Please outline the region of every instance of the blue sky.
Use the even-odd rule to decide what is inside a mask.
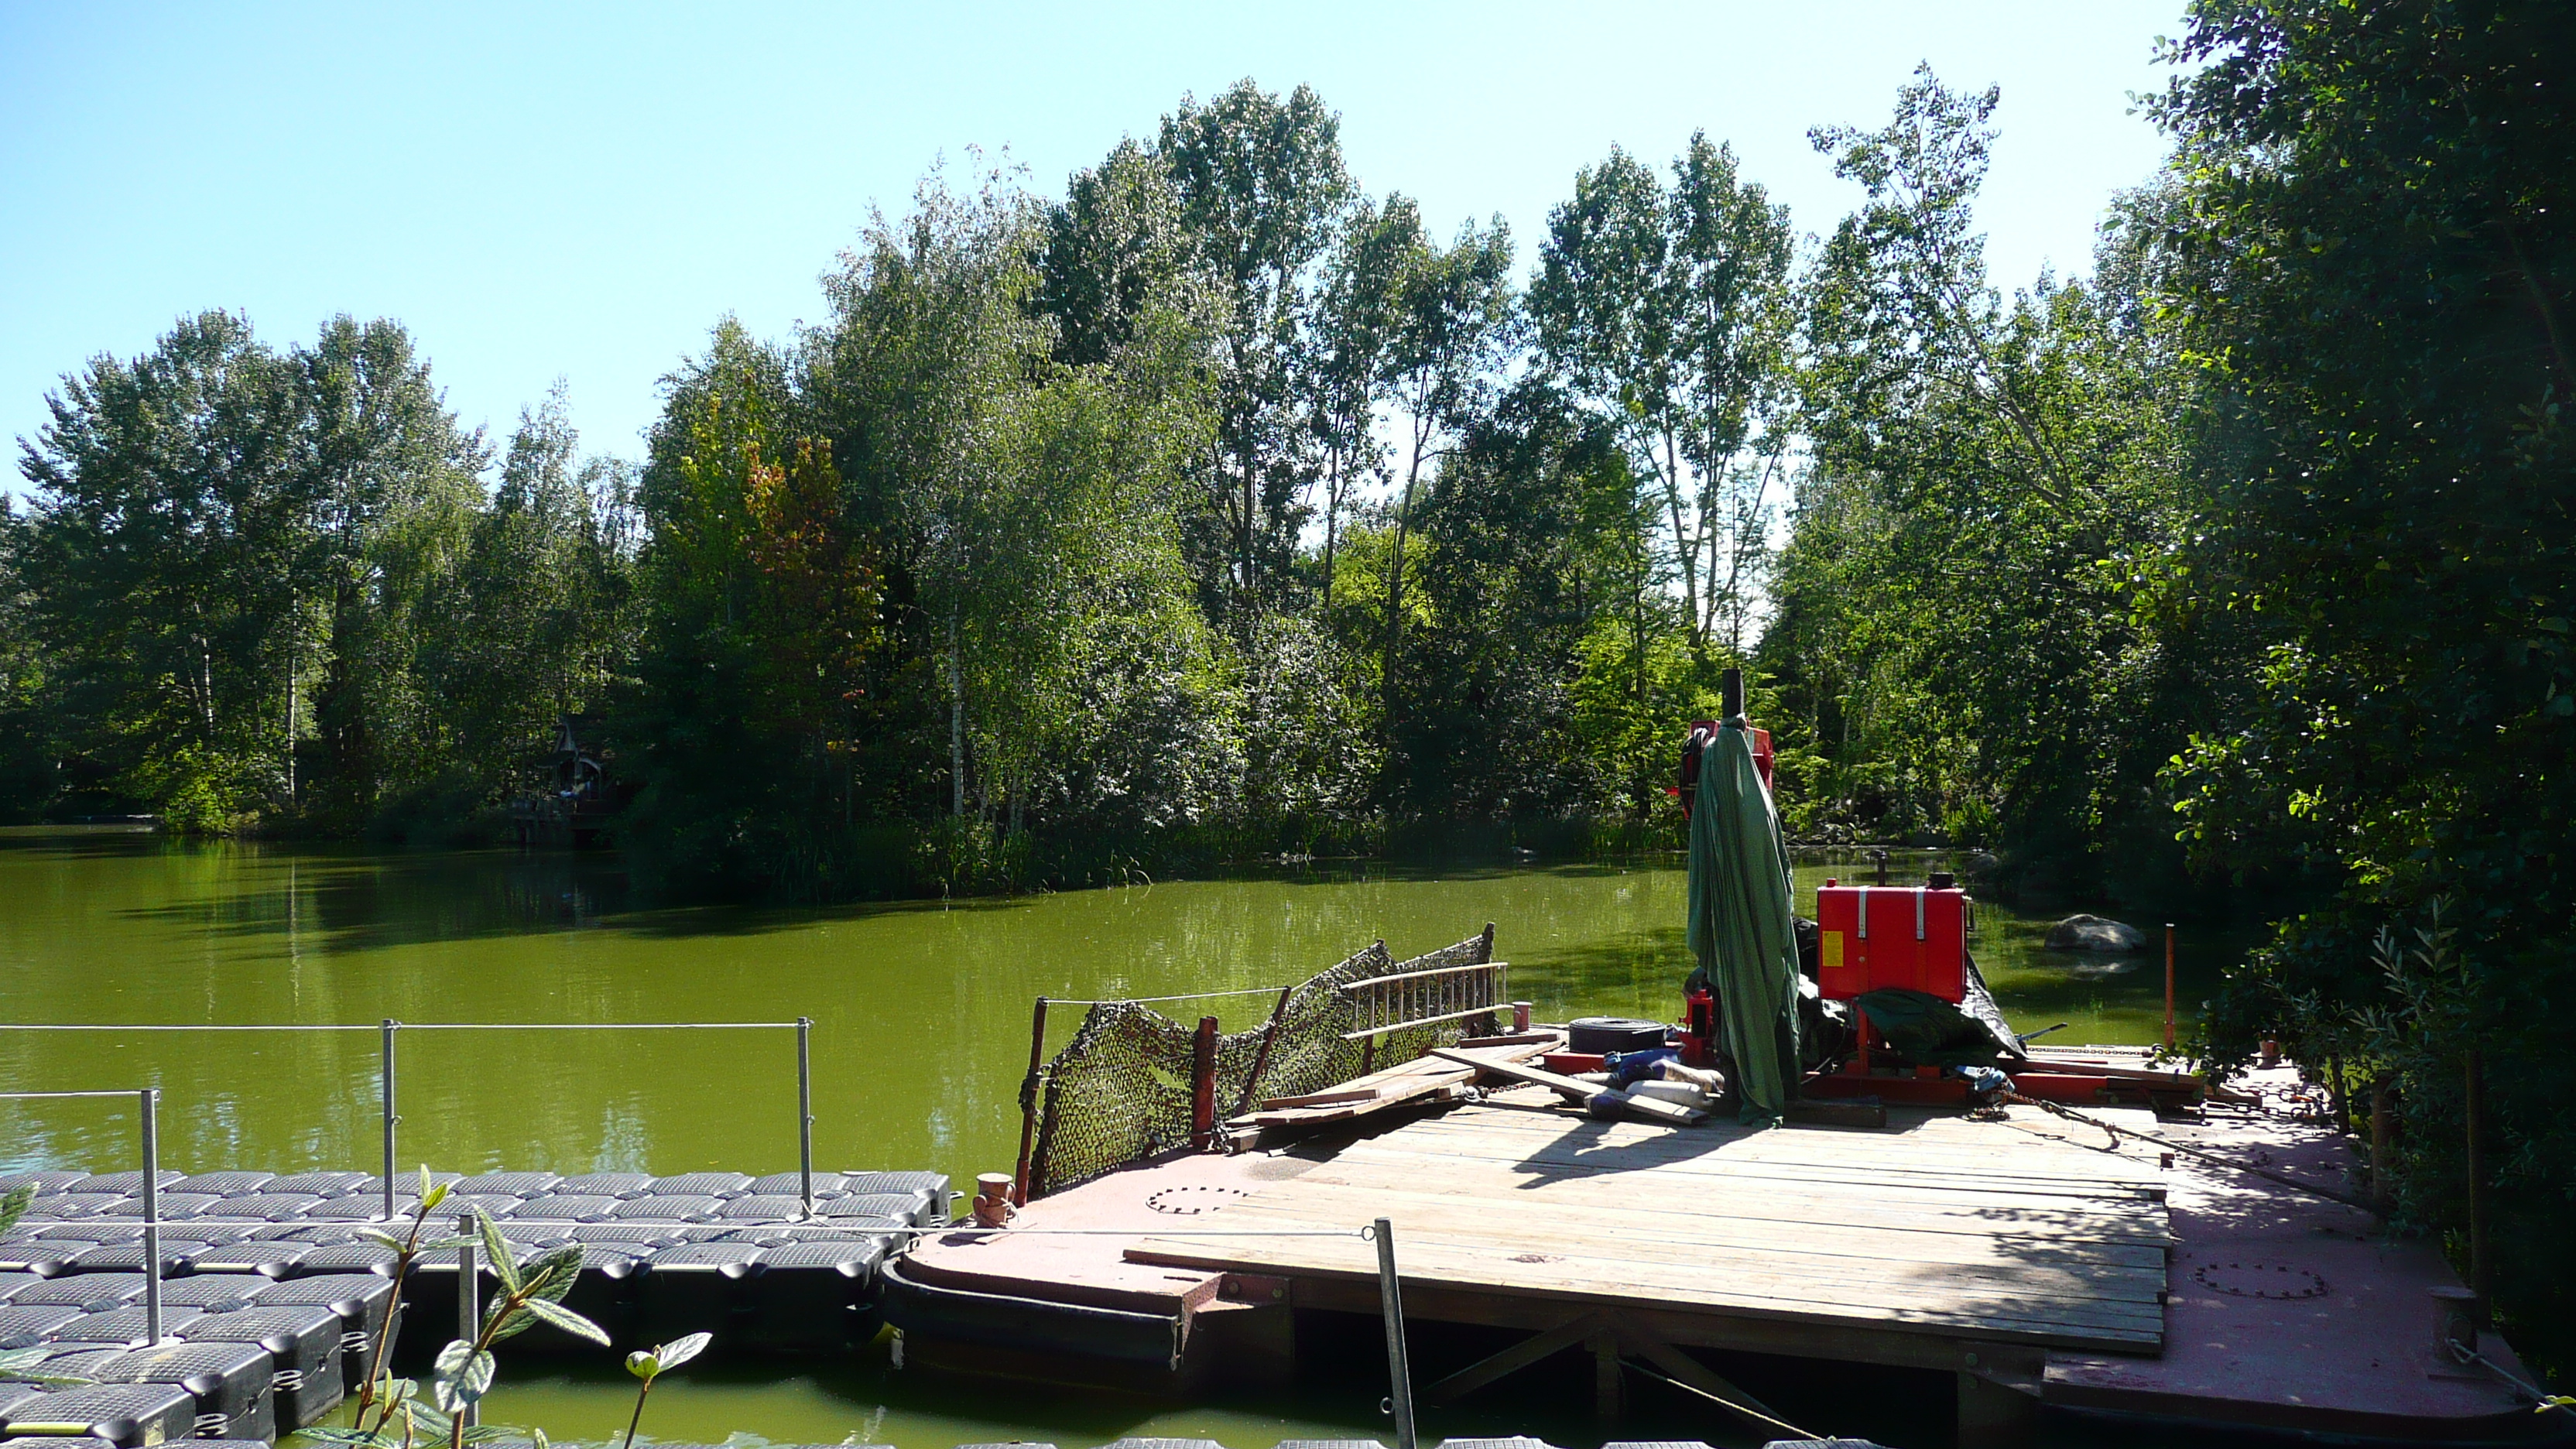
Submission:
[[[898,210],[927,166],[978,146],[1028,167],[1030,185],[1050,193],[1126,134],[1147,134],[1184,91],[1207,95],[1247,75],[1273,90],[1309,82],[1341,114],[1347,163],[1369,191],[1414,194],[1437,232],[1497,211],[1511,224],[1525,264],[1576,170],[1616,144],[1661,163],[1698,127],[1729,141],[1807,233],[1827,230],[1856,198],[1804,140],[1815,123],[1878,123],[1918,59],[1956,86],[2002,85],[2001,129],[1983,214],[1997,279],[2025,285],[2044,264],[2080,271],[2104,201],[2154,170],[2164,146],[2128,97],[2163,86],[2153,42],[2180,29],[2180,0],[2031,3],[1150,6],[300,6],[152,7],[0,1],[0,439],[33,433],[59,376],[98,352],[135,353],[186,311],[237,308],[272,342],[306,339],[334,312],[407,322],[460,416],[500,434],[560,375],[588,450],[637,456],[660,378],[728,311],[773,337],[820,313],[817,279],[878,203]]]

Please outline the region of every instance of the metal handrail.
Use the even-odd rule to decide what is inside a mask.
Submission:
[[[158,1346],[162,1336],[160,1225],[158,1217],[157,1088],[0,1091],[0,1099],[47,1099],[136,1097],[139,1106],[146,1297],[147,1346]]]
[[[35,1032],[329,1032],[378,1031],[380,1039],[383,1220],[398,1219],[396,1185],[398,1137],[396,1032],[401,1031],[603,1031],[793,1030],[796,1036],[800,1200],[804,1216],[811,1219],[814,1208],[810,1044],[812,1017],[800,1017],[791,1022],[647,1022],[522,1023],[508,1022],[406,1022],[386,1017],[376,1024],[199,1024],[179,1023],[129,1024],[0,1023],[0,1031]],[[120,1095],[124,1093],[35,1092],[4,1093],[0,1096]]]

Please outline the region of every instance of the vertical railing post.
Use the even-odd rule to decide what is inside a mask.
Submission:
[[[1375,1220],[1373,1232],[1377,1251],[1382,1309],[1391,1383],[1389,1406],[1395,1420],[1399,1449],[1417,1449],[1407,1349],[1391,1222],[1382,1217]]]
[[[1039,1115],[1039,1075],[1044,1063],[1043,1049],[1048,1008],[1048,999],[1042,995],[1035,1000],[1029,1066],[1022,1085],[1023,1126],[1012,1196],[1014,1206],[1026,1206],[1031,1185],[1032,1155]]]
[[[158,1211],[157,1089],[148,1088],[138,1091],[141,1135],[142,1181],[147,1334],[150,1346],[158,1346],[162,1336],[162,1282],[160,1221]]]
[[[1195,1150],[1207,1150],[1214,1142],[1214,1081],[1217,1053],[1218,1017],[1204,1015],[1199,1022],[1193,1043],[1192,1064],[1192,1142]]]
[[[812,1218],[814,1210],[812,1131],[810,1045],[811,1018],[800,1016],[796,1022],[796,1044],[798,1091],[798,1133],[800,1157],[800,1191],[803,1217]]]
[[[460,1242],[458,1250],[458,1339],[470,1344],[478,1337],[480,1316],[477,1253],[478,1229],[473,1213],[465,1212],[458,1215]],[[459,1404],[457,1418],[469,1429],[480,1421],[473,1402]]]
[[[397,1153],[397,1099],[395,1034],[401,1023],[389,1018],[381,1020],[380,1071],[382,1146],[382,1187],[384,1218],[390,1224],[397,1216],[395,1181]]]

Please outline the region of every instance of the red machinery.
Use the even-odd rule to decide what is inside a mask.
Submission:
[[[1817,895],[1817,919],[1820,930],[1818,983],[1826,1000],[1849,1000],[1879,988],[1906,988],[1958,1004],[1966,998],[1966,896],[1957,888],[1843,886],[1829,880]]]

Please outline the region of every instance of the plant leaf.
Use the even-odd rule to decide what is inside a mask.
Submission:
[[[453,1420],[450,1415],[435,1408],[430,1404],[415,1398],[400,1404],[399,1412],[406,1421],[414,1427],[413,1439],[420,1438],[419,1431],[426,1430],[429,1436],[443,1438],[452,1434]]]
[[[90,1384],[94,1381],[82,1376],[47,1372],[42,1366],[56,1350],[51,1345],[41,1345],[0,1354],[0,1378],[47,1387],[76,1387]]]
[[[399,1253],[405,1250],[405,1242],[392,1233],[370,1226],[360,1226],[355,1231],[355,1236],[364,1241]]]
[[[490,1389],[496,1374],[497,1362],[489,1350],[477,1350],[471,1342],[460,1339],[450,1342],[438,1355],[434,1363],[433,1393],[440,1409],[452,1414],[461,1406],[477,1402]]]
[[[36,1195],[36,1186],[32,1183],[26,1183],[12,1189],[4,1196],[0,1196],[0,1233],[4,1233],[14,1226],[26,1212]]]
[[[526,1273],[527,1295],[531,1301],[561,1302],[577,1280],[584,1261],[583,1248],[577,1244],[568,1244],[549,1251],[532,1262]]]
[[[299,1432],[304,1439],[324,1444],[347,1446],[351,1449],[390,1449],[401,1442],[398,1438],[382,1431],[329,1427],[311,1427]]]
[[[533,1326],[536,1321],[523,1301],[498,1297],[486,1307],[481,1328],[488,1342],[496,1343],[511,1338]]]
[[[603,1346],[610,1346],[610,1337],[603,1329],[582,1315],[551,1300],[531,1299],[525,1305],[528,1312],[538,1319]]]
[[[464,1443],[471,1445],[483,1444],[524,1437],[514,1430],[500,1426],[475,1425],[464,1430]]]
[[[630,1353],[624,1362],[629,1373],[649,1383],[660,1371],[659,1360],[650,1351],[638,1350]]]
[[[696,1357],[708,1347],[712,1339],[712,1333],[701,1332],[688,1335],[672,1342],[658,1346],[653,1352],[660,1371],[669,1371]]]
[[[448,1195],[450,1188],[448,1184],[434,1183],[427,1165],[422,1164],[419,1170],[420,1180],[419,1198],[422,1213],[434,1210]]]
[[[513,1297],[522,1293],[523,1279],[511,1247],[502,1236],[494,1220],[478,1206],[473,1211],[482,1246],[491,1270],[500,1281],[504,1290]]]

